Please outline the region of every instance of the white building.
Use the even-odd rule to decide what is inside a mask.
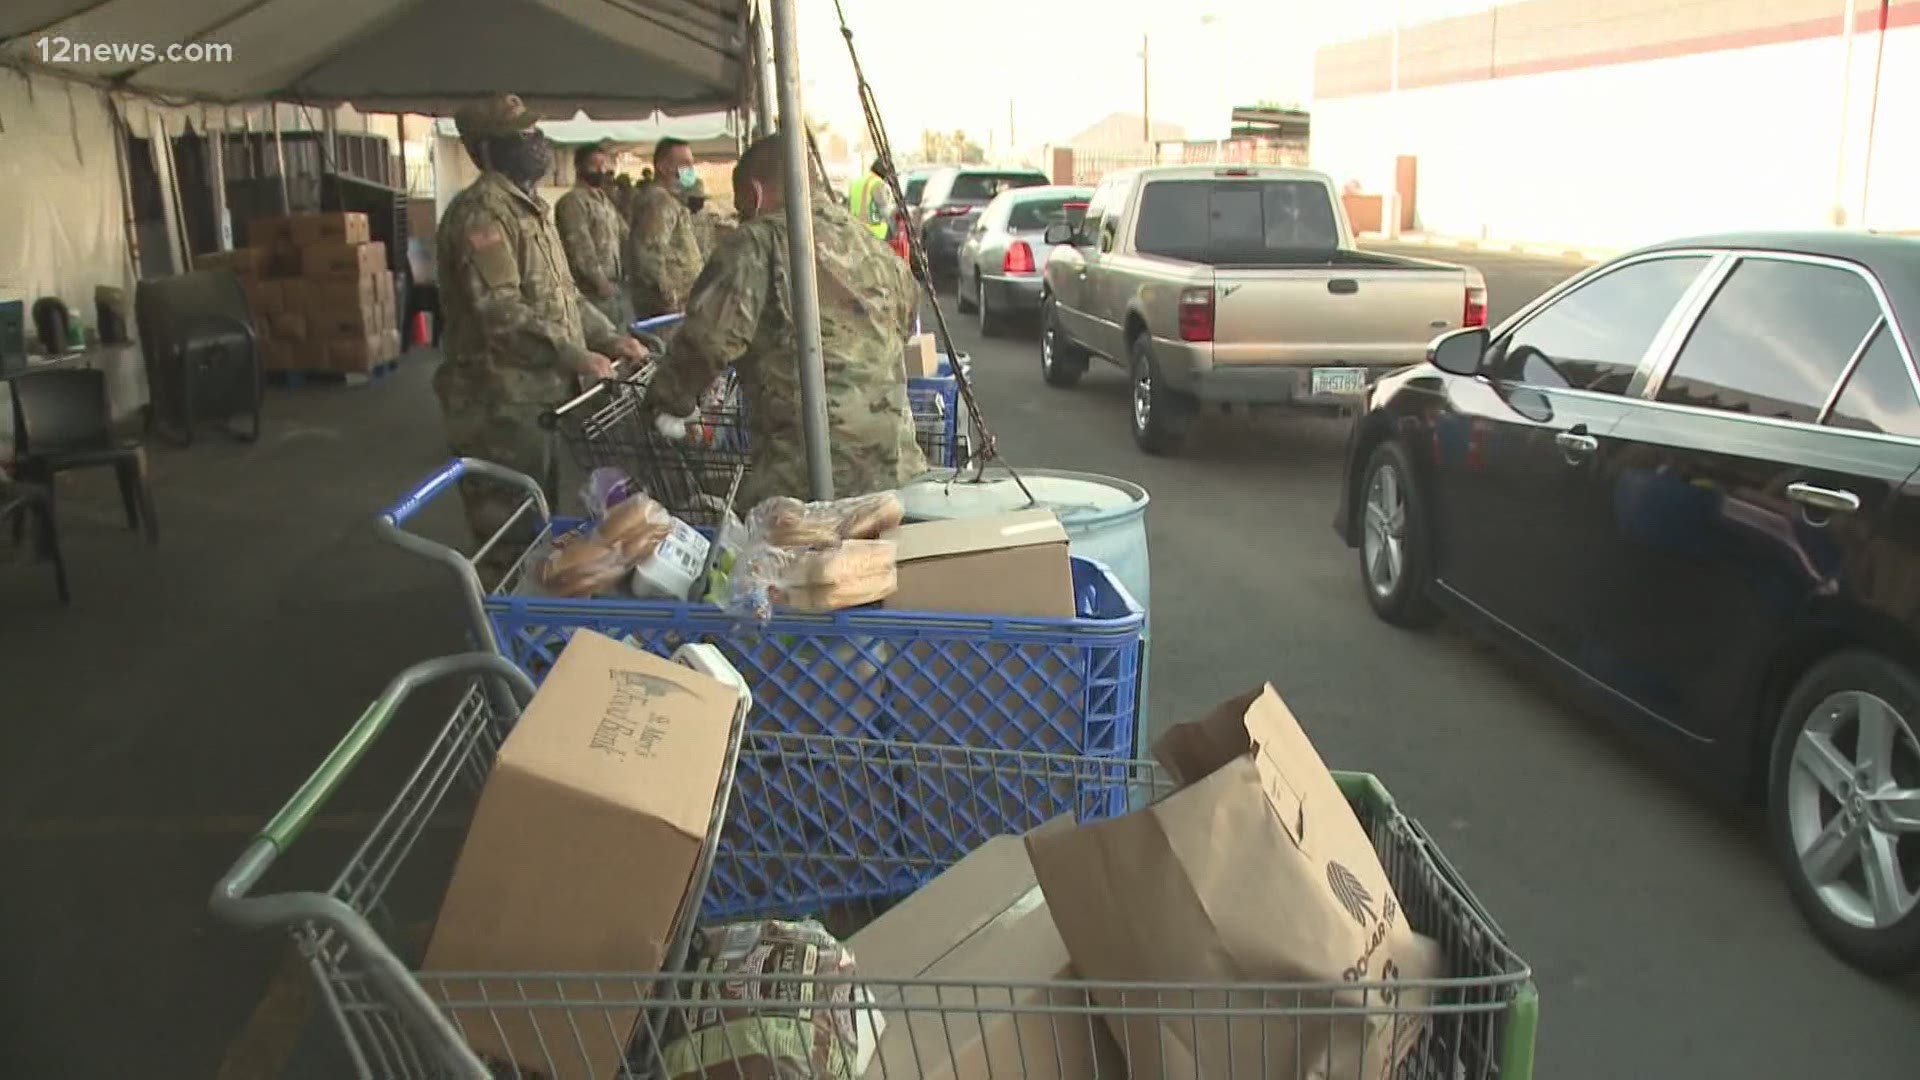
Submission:
[[[1315,167],[1404,203],[1400,225],[1440,234],[1618,248],[1689,233],[1750,228],[1805,228],[1841,224],[1895,232],[1920,227],[1920,0],[1535,0],[1501,4],[1456,0],[1399,0],[1399,25],[1318,50],[1315,64],[1312,151]]]

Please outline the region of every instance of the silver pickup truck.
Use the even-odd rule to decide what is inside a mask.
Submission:
[[[1442,332],[1487,322],[1485,279],[1474,269],[1359,250],[1331,180],[1319,173],[1278,167],[1177,166],[1130,170],[1109,175],[1098,185],[1079,228],[1060,222],[1050,227],[1045,241],[1058,245],[1047,263],[1042,301],[1042,374],[1055,387],[1073,387],[1095,355],[1127,367],[1133,380],[1132,428],[1137,445],[1151,453],[1173,453],[1182,443],[1200,403],[1337,406],[1356,403],[1369,379],[1424,359],[1427,344]]]

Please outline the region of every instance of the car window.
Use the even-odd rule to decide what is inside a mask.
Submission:
[[[1007,229],[1019,231],[1041,231],[1055,221],[1065,221],[1076,226],[1088,203],[1084,194],[1064,194],[1056,196],[1027,198],[1010,206],[1006,216]]]
[[[921,200],[922,205],[936,206],[946,198],[946,193],[953,177],[952,172],[938,172],[929,176],[924,182]]]
[[[1108,211],[1101,219],[1096,237],[1101,251],[1110,251],[1113,247],[1119,224],[1131,195],[1134,178],[1130,175],[1115,180],[1108,194]]]
[[[918,206],[928,182],[927,178],[922,176],[908,178],[903,189],[903,194],[909,206]]]
[[[1135,245],[1143,253],[1205,263],[1253,263],[1293,261],[1308,253],[1323,256],[1339,248],[1340,236],[1327,188],[1318,182],[1290,180],[1250,181],[1169,180],[1153,183],[1144,190]]]
[[[1018,173],[967,173],[956,176],[946,197],[954,199],[988,200],[1007,190],[1044,185],[1047,181],[1045,177],[1036,174]]]
[[[1083,218],[1082,230],[1086,236],[1097,236],[1101,227],[1115,182],[1109,179],[1098,184],[1089,200]]]
[[[1491,370],[1494,377],[1506,381],[1624,395],[1642,359],[1668,315],[1710,259],[1703,255],[1655,259],[1624,265],[1587,282],[1555,300],[1526,321],[1506,339]]]
[[[1846,269],[1776,259],[1746,258],[1739,263],[1713,297],[1687,339],[1657,397],[1660,401],[1805,422],[1815,421],[1846,365],[1881,314],[1876,297],[1861,276]]]
[[[1874,336],[1838,398],[1826,423],[1834,427],[1920,438],[1920,400],[1906,360],[1899,348],[1892,329],[1882,320],[1874,331]]]

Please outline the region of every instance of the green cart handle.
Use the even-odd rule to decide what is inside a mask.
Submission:
[[[285,850],[295,841],[387,727],[395,713],[415,690],[460,675],[496,680],[506,688],[493,696],[522,707],[531,700],[535,687],[527,675],[495,652],[462,654],[425,661],[404,670],[362,714],[331,753],[255,837],[214,890],[208,905],[213,915],[230,924],[249,929],[305,923],[321,924],[337,932],[364,964],[370,977],[384,988],[451,1075],[483,1079],[490,1075],[456,1028],[362,916],[339,898],[319,892],[292,893],[255,897],[248,894]]]

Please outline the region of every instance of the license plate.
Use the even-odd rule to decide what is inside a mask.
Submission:
[[[1366,370],[1361,368],[1316,368],[1311,371],[1309,392],[1313,395],[1358,395],[1364,392],[1366,380]]]

